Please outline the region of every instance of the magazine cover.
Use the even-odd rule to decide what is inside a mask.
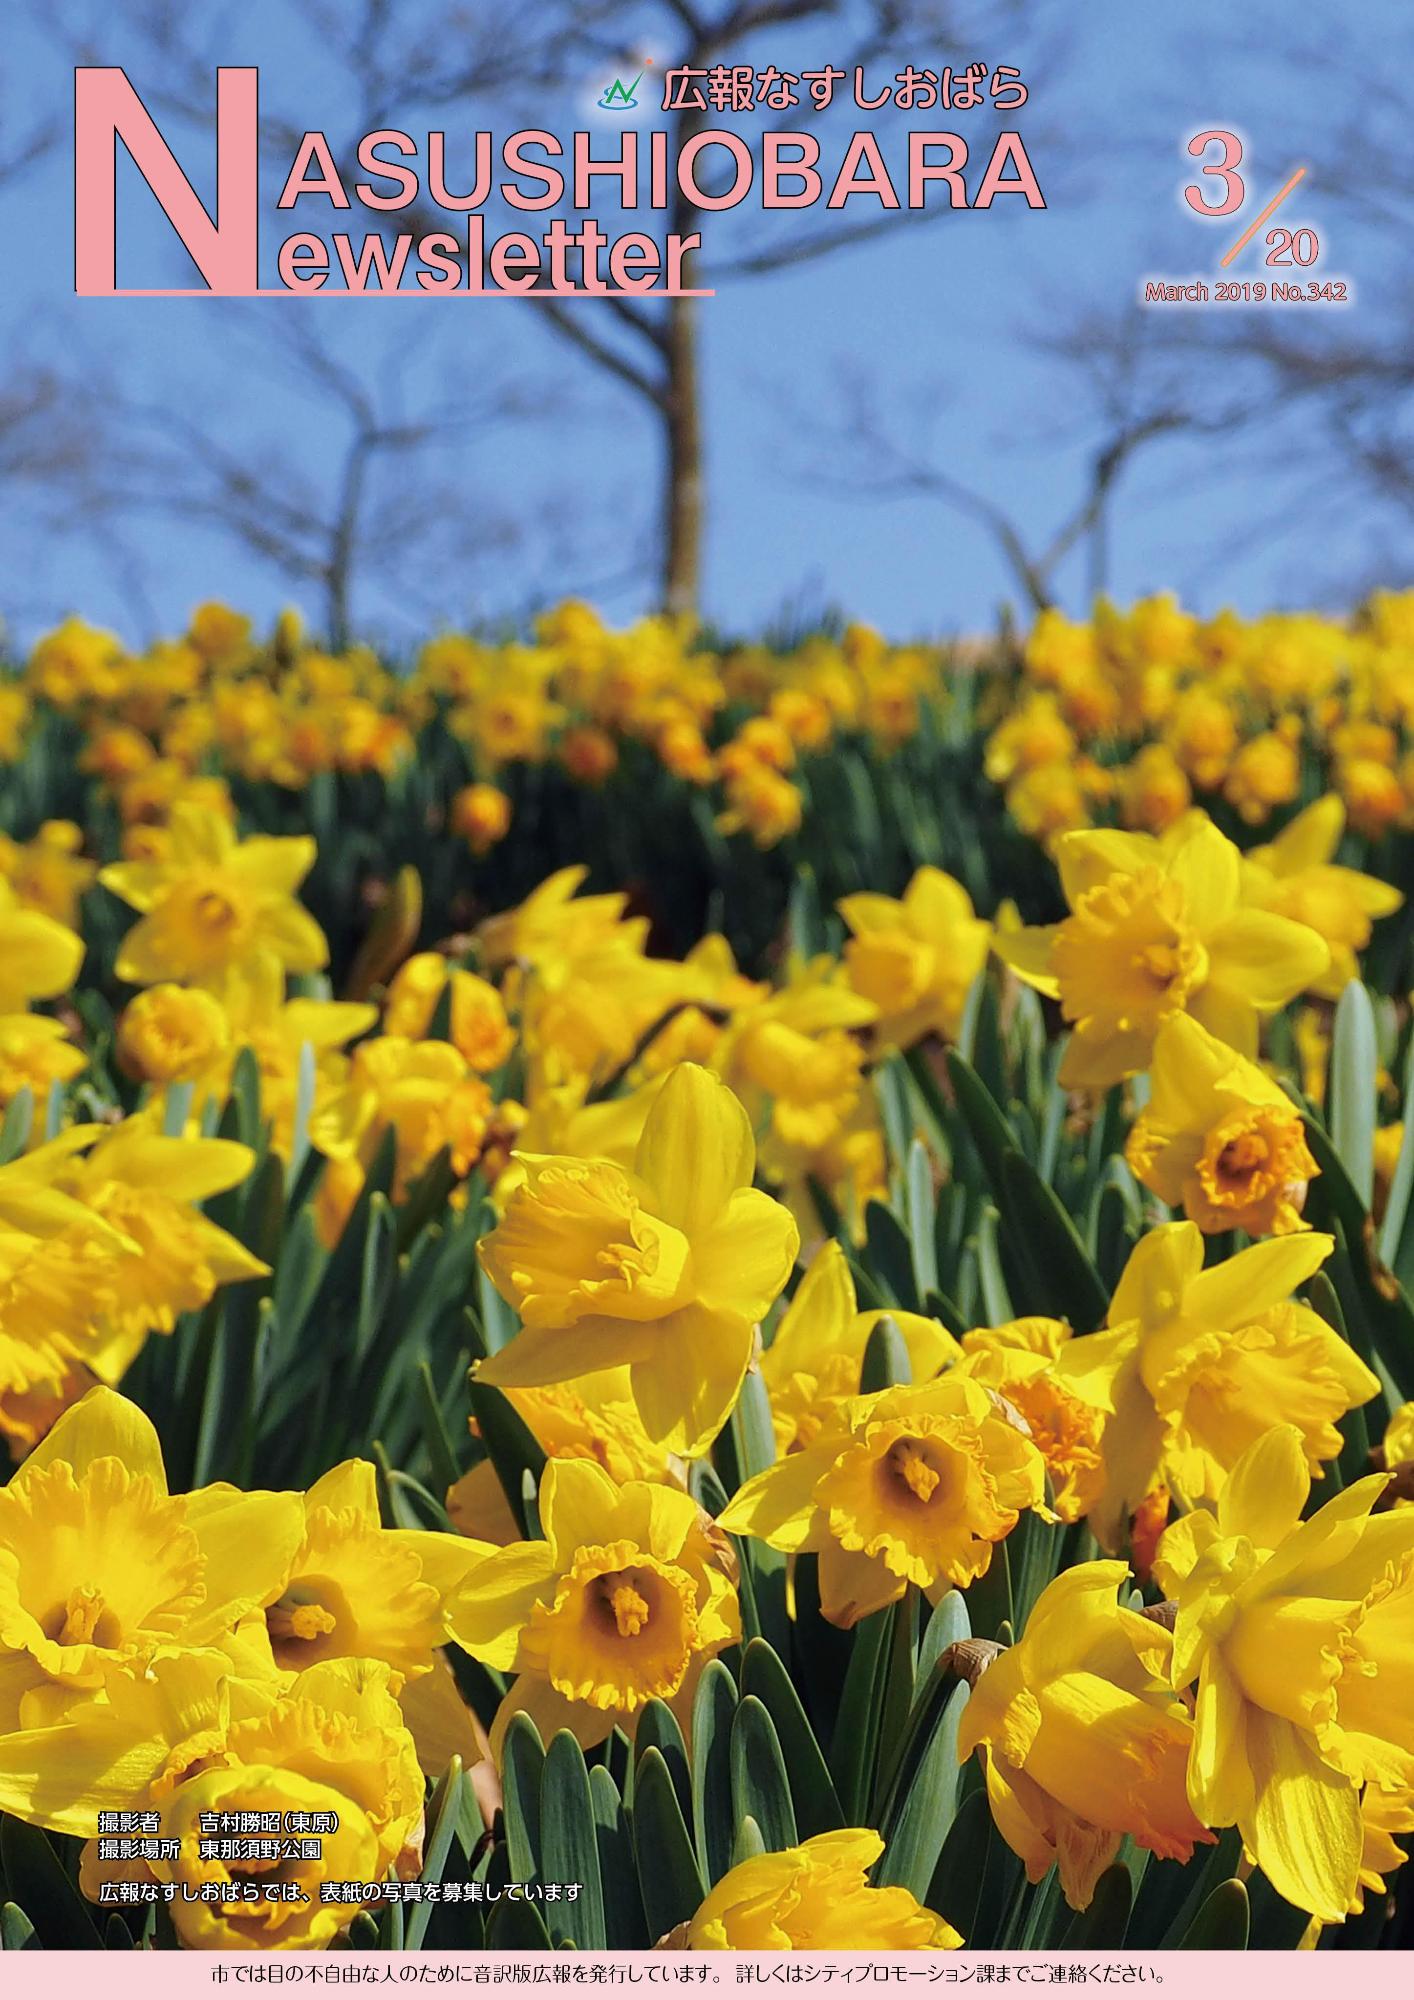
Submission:
[[[1244,1952],[1280,1953],[1282,1991],[1329,1992],[1326,1952],[1362,1952],[1361,1991],[1396,1992],[1414,1912],[1414,368],[1410,342],[1414,25],[1406,7],[889,0],[6,0],[0,61],[0,1993],[163,1998],[230,1980],[639,1983],[1090,1981],[1239,1996]]]

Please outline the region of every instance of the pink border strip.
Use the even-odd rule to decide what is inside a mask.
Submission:
[[[720,1986],[776,1988],[796,1984],[850,1988],[883,1985],[905,1992],[940,1987],[1004,1982],[1016,1985],[1146,1988],[1164,1987],[1166,2000],[1249,2000],[1268,1988],[1282,1996],[1327,1994],[1341,1973],[1358,1987],[1363,2000],[1404,1999],[1409,1983],[1409,1959],[1404,1953],[1370,1952],[1338,1962],[1318,1953],[1143,1952],[1120,1949],[1108,1952],[792,1953],[575,1952],[535,1953],[305,1953],[189,1954],[178,1952],[112,1953],[99,1960],[87,1953],[53,1951],[7,1954],[0,1966],[0,1989],[8,2000],[47,2000],[57,1994],[90,2000],[142,2000],[280,1985],[343,1989],[384,1985],[452,1988],[538,1985],[607,1987]]]

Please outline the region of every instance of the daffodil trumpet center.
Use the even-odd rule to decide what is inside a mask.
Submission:
[[[46,1637],[63,1646],[91,1644],[111,1649],[121,1645],[122,1635],[120,1621],[107,1604],[100,1588],[92,1584],[85,1584],[72,1589],[65,1600],[39,1621]]]
[[[545,1674],[561,1695],[631,1716],[651,1698],[670,1699],[682,1685],[698,1642],[697,1591],[690,1575],[675,1564],[647,1554],[628,1541],[578,1550],[573,1566],[562,1579],[553,1604],[538,1606],[522,1638],[521,1666]]]
[[[299,1576],[265,1612],[266,1624],[276,1662],[284,1669],[297,1671],[348,1650],[357,1627],[343,1590],[328,1576]]]
[[[1153,1029],[1166,1014],[1181,1009],[1207,976],[1209,958],[1189,918],[1184,889],[1152,867],[1131,876],[1115,878],[1081,896],[1073,915],[1062,923],[1056,937],[1053,964],[1061,987],[1063,1011],[1068,1020],[1111,1019],[1123,1028]]]
[[[690,1295],[692,1284],[691,1249],[685,1234],[647,1211],[638,1185],[621,1169],[605,1162],[558,1161],[541,1169],[513,1198],[497,1236],[498,1260],[507,1273],[526,1325],[569,1326],[589,1314],[642,1322],[666,1316]]]
[[[311,1641],[333,1631],[338,1623],[334,1615],[318,1603],[281,1600],[267,1612],[267,1624],[272,1640]]]
[[[978,1574],[990,1558],[989,1542],[1015,1525],[1015,1511],[1001,1508],[975,1431],[947,1416],[910,1422],[891,1420],[871,1423],[822,1478],[815,1491],[816,1504],[826,1513],[830,1533],[844,1550],[880,1558],[890,1572],[926,1587],[940,1574]]]
[[[943,1471],[929,1460],[925,1445],[918,1439],[905,1436],[891,1445],[882,1462],[886,1480],[896,1482],[921,1505],[927,1506],[933,1499],[943,1481]],[[907,1505],[902,1493],[891,1496]]]

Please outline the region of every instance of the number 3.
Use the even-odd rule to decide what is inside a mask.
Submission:
[[[1186,201],[1198,214],[1209,217],[1219,217],[1232,214],[1241,207],[1245,199],[1245,184],[1236,170],[1243,158],[1243,143],[1234,133],[1221,130],[1208,130],[1194,135],[1188,142],[1187,151],[1198,159],[1210,145],[1219,144],[1224,149],[1221,162],[1208,161],[1202,165],[1201,173],[1222,180],[1225,192],[1221,203],[1215,204],[1205,199],[1203,185],[1191,182],[1184,191]]]

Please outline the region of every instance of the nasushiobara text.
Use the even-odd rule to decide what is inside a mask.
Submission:
[[[770,130],[753,145],[734,130],[705,128],[677,146],[661,128],[558,134],[530,127],[498,139],[494,132],[412,134],[391,128],[365,133],[342,168],[323,132],[305,131],[284,176],[275,212],[307,224],[281,238],[274,260],[278,285],[261,286],[261,144],[256,71],[219,70],[216,99],[216,199],[214,220],[124,71],[91,67],[76,72],[76,289],[81,295],[130,295],[140,288],[117,285],[117,145],[120,140],[190,254],[205,283],[186,289],[235,296],[348,292],[681,294],[690,289],[703,229],[622,228],[624,218],[694,220],[753,204],[764,210],[989,210],[1005,196],[1044,210],[1045,197],[1019,131],[1004,128],[979,145],[954,131],[909,129],[883,139],[867,129],[841,136],[831,159],[813,132]],[[549,218],[535,229],[488,226],[489,207]],[[340,218],[405,217],[409,226],[340,227]],[[608,229],[589,211],[595,206],[615,217]]]

